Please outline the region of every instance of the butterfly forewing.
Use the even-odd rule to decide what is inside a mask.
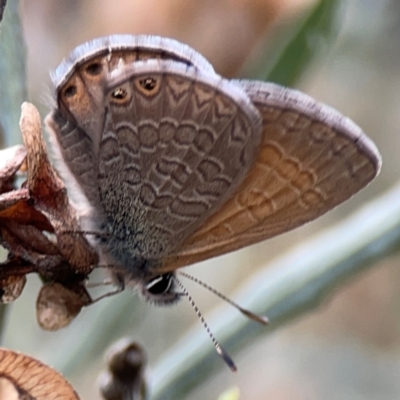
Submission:
[[[201,69],[210,73],[214,72],[212,65],[200,54],[188,46],[175,40],[159,36],[141,35],[136,36],[128,35],[113,35],[111,36],[103,37],[87,42],[76,47],[51,75],[54,86],[58,90],[65,85],[66,81],[75,73],[77,67],[99,57],[103,58],[107,57],[113,65],[113,59],[118,62],[122,58],[129,62],[151,58],[155,58],[170,59],[183,62],[196,68]]]
[[[143,62],[135,62],[123,69],[114,71],[109,83],[105,105],[107,112],[98,158],[100,196],[107,216],[112,219],[116,233],[128,227],[132,235],[127,240],[129,248],[137,247],[141,255],[148,259],[157,259],[171,252],[187,237],[213,212],[228,199],[247,174],[257,155],[261,136],[261,122],[260,115],[244,92],[216,75],[207,74],[173,61],[150,60]]]
[[[189,238],[183,244],[179,252],[164,263],[164,270],[170,270],[228,252],[266,239],[290,230],[314,219],[327,212],[353,195],[365,186],[376,176],[380,167],[380,158],[376,147],[355,124],[332,109],[299,92],[268,83],[243,81],[232,81],[245,89],[262,116],[263,123],[262,138],[258,157],[245,181],[241,184],[236,193]]]
[[[116,35],[108,37],[103,37],[81,45],[74,49],[71,53],[52,74],[52,78],[56,91],[56,97],[57,105],[54,110],[46,119],[53,141],[57,144],[53,148],[59,158],[64,160],[67,168],[60,162],[58,166],[64,178],[70,182],[76,182],[74,193],[81,189],[92,206],[97,209],[101,206],[101,200],[98,195],[98,185],[96,168],[99,145],[104,123],[104,92],[106,83],[112,71],[137,60],[154,59],[172,59],[214,75],[214,70],[205,58],[188,46],[171,39],[155,36],[146,36]],[[153,111],[155,107],[147,107]]]

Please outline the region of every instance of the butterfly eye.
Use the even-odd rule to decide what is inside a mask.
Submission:
[[[101,63],[95,62],[97,63],[92,63],[88,65],[85,69],[85,70],[88,75],[95,76],[99,75],[102,71],[103,68]]]
[[[76,95],[77,91],[77,87],[74,85],[69,85],[64,91],[64,96],[68,98],[70,98]]]
[[[139,81],[140,86],[145,90],[149,92],[153,91],[157,85],[157,81],[156,79],[151,77],[148,77]]]
[[[172,279],[173,279],[171,274],[163,274],[165,275],[160,275],[152,279],[146,284],[146,288],[149,293],[153,295],[160,295],[166,293],[168,293],[171,288],[172,284]]]
[[[161,275],[156,276],[138,286],[140,292],[144,297],[148,301],[154,304],[163,305],[170,305],[176,303],[181,297],[181,293],[176,293],[174,285],[174,275],[170,273],[166,273]]]

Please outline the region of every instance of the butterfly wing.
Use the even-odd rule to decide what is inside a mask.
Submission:
[[[105,212],[113,220],[116,236],[124,234],[127,228],[126,247],[134,249],[146,259],[157,259],[162,258],[176,248],[212,213],[229,198],[244,178],[256,158],[261,138],[261,116],[241,87],[231,84],[219,76],[170,60],[147,60],[135,62],[112,72],[105,95],[105,121],[98,154],[99,192]]]
[[[98,164],[97,156],[104,123],[104,91],[111,72],[135,61],[150,59],[170,59],[210,74],[214,74],[213,68],[204,57],[188,46],[171,39],[157,36],[142,35],[138,36],[126,35],[114,35],[93,40],[76,47],[51,75],[56,94],[56,105],[53,111],[46,118],[46,124],[49,129],[53,151],[57,156],[59,161],[57,166],[63,177],[72,189],[70,195],[77,196],[76,206],[85,200],[78,196],[81,190],[92,206],[98,209],[102,206],[98,194],[96,165]]]
[[[239,85],[246,91],[261,114],[263,127],[260,151],[256,161],[245,180],[233,196],[190,237],[186,239],[179,251],[165,260],[162,270],[169,271],[250,245],[293,229],[317,218],[352,196],[369,183],[379,172],[381,162],[378,151],[375,146],[359,127],[333,109],[317,102],[305,94],[273,84],[253,81],[230,81],[234,84]]]

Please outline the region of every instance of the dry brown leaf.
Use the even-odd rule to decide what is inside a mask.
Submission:
[[[28,190],[23,188],[23,189],[14,190],[0,195],[0,221],[3,226],[8,220],[24,225],[35,225],[38,229],[53,232],[53,228],[45,216],[38,211],[34,209],[30,203]]]
[[[20,125],[26,149],[19,145],[1,152],[0,167],[0,244],[9,251],[8,260],[0,264],[0,302],[9,302],[14,300],[20,295],[26,280],[25,274],[38,273],[47,284],[41,290],[37,303],[37,311],[39,323],[44,329],[58,329],[66,325],[78,314],[82,307],[92,303],[91,299],[84,286],[85,280],[97,262],[97,254],[81,234],[73,235],[64,231],[79,232],[79,225],[75,211],[69,203],[65,187],[50,163],[41,133],[41,125],[39,113],[32,104],[23,103]],[[15,188],[15,177],[22,165],[26,165],[27,181],[22,188]],[[55,238],[48,234],[55,233]]]
[[[75,210],[72,207],[69,203],[66,189],[63,183],[51,165],[48,158],[45,144],[42,137],[40,116],[35,106],[29,103],[23,103],[20,126],[27,152],[28,178],[28,186],[30,198],[34,200],[34,207],[48,218],[57,236],[59,250],[63,256],[74,268],[77,273],[89,274],[98,260],[96,252],[92,249],[86,240],[82,235],[76,235],[66,234],[63,232],[75,232],[80,230]]]
[[[0,384],[0,394],[6,390],[7,395],[14,395],[10,387],[10,382],[17,393],[17,397],[13,397],[19,400],[25,399],[40,400],[79,400],[79,397],[72,387],[58,372],[35,359],[26,355],[7,349],[0,348],[0,376],[4,379]],[[11,397],[0,397],[2,399],[14,399]]]
[[[62,328],[68,325],[79,313],[83,306],[89,305],[92,301],[89,294],[81,281],[79,281],[67,286],[56,282],[45,285],[41,288],[36,304],[37,320],[40,326],[45,330],[54,331]]]
[[[0,279],[0,303],[6,304],[12,302],[19,297],[26,283],[26,278],[25,274],[20,276],[9,276],[3,279]]]

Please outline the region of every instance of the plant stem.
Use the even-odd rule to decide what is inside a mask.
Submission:
[[[244,318],[231,307],[225,306],[216,311],[210,319],[210,325],[219,340],[229,352],[234,353],[256,339],[291,321],[295,318],[317,308],[343,281],[365,270],[380,260],[400,249],[400,184],[385,194],[365,206],[349,218],[295,248],[284,256],[253,275],[243,287],[235,300],[248,309],[268,315],[271,324],[266,328]],[[165,400],[182,398],[209,377],[215,369],[217,355],[207,336],[201,326],[197,326],[168,351],[153,371],[151,383],[152,400]]]

